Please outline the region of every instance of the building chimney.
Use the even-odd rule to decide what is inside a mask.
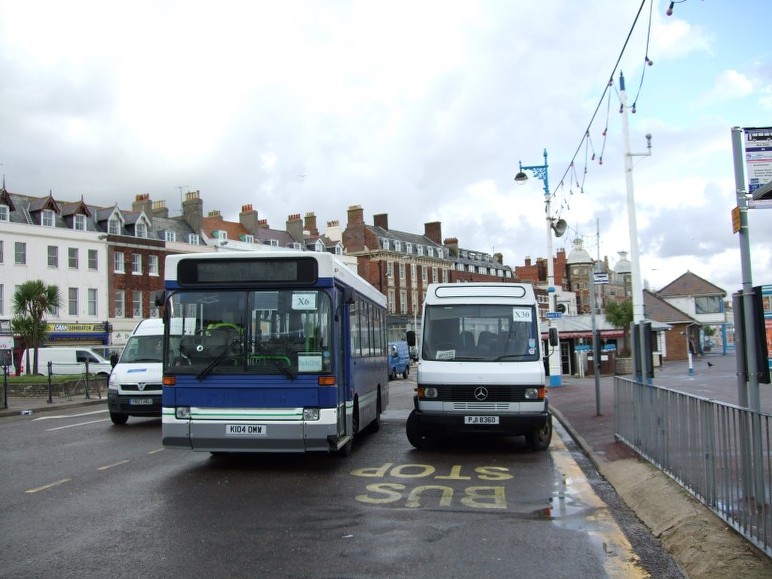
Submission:
[[[348,216],[348,226],[360,225],[364,223],[363,212],[363,208],[359,205],[353,205],[348,208],[347,212]]]
[[[239,216],[239,220],[241,224],[250,235],[255,235],[258,228],[258,212],[252,208],[252,204],[246,204],[242,206]]]
[[[200,193],[197,189],[196,191],[185,193],[185,199],[183,202],[183,217],[185,221],[197,235],[201,235],[202,231],[203,217],[203,202],[200,198]]]
[[[148,193],[136,195],[135,200],[132,204],[132,211],[143,211],[148,218],[152,221],[153,214],[152,213],[152,202]]]
[[[152,217],[169,218],[169,211],[166,205],[165,200],[161,200],[152,202]]]
[[[317,226],[317,218],[313,212],[309,212],[305,214],[304,223],[304,229],[309,232],[310,235],[314,237],[319,237],[319,232]]]
[[[424,236],[440,246],[442,243],[441,222],[432,222],[424,224],[425,230]]]
[[[269,227],[268,220],[266,219],[259,219],[257,223],[258,230],[259,229],[268,229]]]
[[[289,214],[286,224],[286,230],[295,241],[302,243],[304,239],[303,230],[303,223],[300,214]]]
[[[379,227],[387,231],[389,230],[388,221],[388,214],[384,213],[380,214],[374,215],[374,226]]]

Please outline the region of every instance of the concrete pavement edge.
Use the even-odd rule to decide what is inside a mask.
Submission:
[[[772,560],[743,537],[667,475],[642,458],[623,459],[609,462],[596,452],[559,411],[552,405],[551,411],[603,476],[623,500],[660,541],[687,577],[744,578],[772,577]]]

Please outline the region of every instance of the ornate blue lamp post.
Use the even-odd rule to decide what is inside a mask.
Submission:
[[[543,155],[544,159],[544,165],[524,166],[519,160],[519,171],[514,178],[516,182],[523,183],[529,179],[524,171],[531,171],[536,178],[542,180],[544,188],[547,240],[547,273],[548,309],[551,314],[556,312],[556,299],[554,283],[554,270],[552,236],[553,225],[554,221],[550,211],[550,201],[551,197],[548,180],[548,172],[547,151],[545,147]],[[550,387],[561,386],[561,353],[559,344],[553,355],[549,356],[550,382]],[[549,327],[551,324],[551,317],[547,317]],[[558,235],[562,234],[561,230]]]

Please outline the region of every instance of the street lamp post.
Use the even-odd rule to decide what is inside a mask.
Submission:
[[[548,180],[548,172],[547,151],[545,147],[543,155],[544,159],[544,165],[524,166],[519,160],[519,171],[515,177],[515,182],[524,183],[528,178],[524,171],[531,171],[535,177],[543,181],[546,221],[547,247],[547,273],[548,309],[550,313],[556,312],[555,303],[556,299],[554,283],[554,272],[552,239],[553,221],[550,210],[550,201],[551,197]],[[556,347],[557,355],[549,355],[550,383],[551,387],[561,386],[561,354],[560,345]],[[551,318],[547,318],[548,327],[552,325]]]

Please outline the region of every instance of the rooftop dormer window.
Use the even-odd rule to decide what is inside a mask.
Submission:
[[[46,209],[41,212],[41,225],[47,227],[54,227],[54,221],[55,215],[54,210]]]
[[[86,230],[86,216],[83,214],[75,214],[73,222],[73,230],[84,231]]]

